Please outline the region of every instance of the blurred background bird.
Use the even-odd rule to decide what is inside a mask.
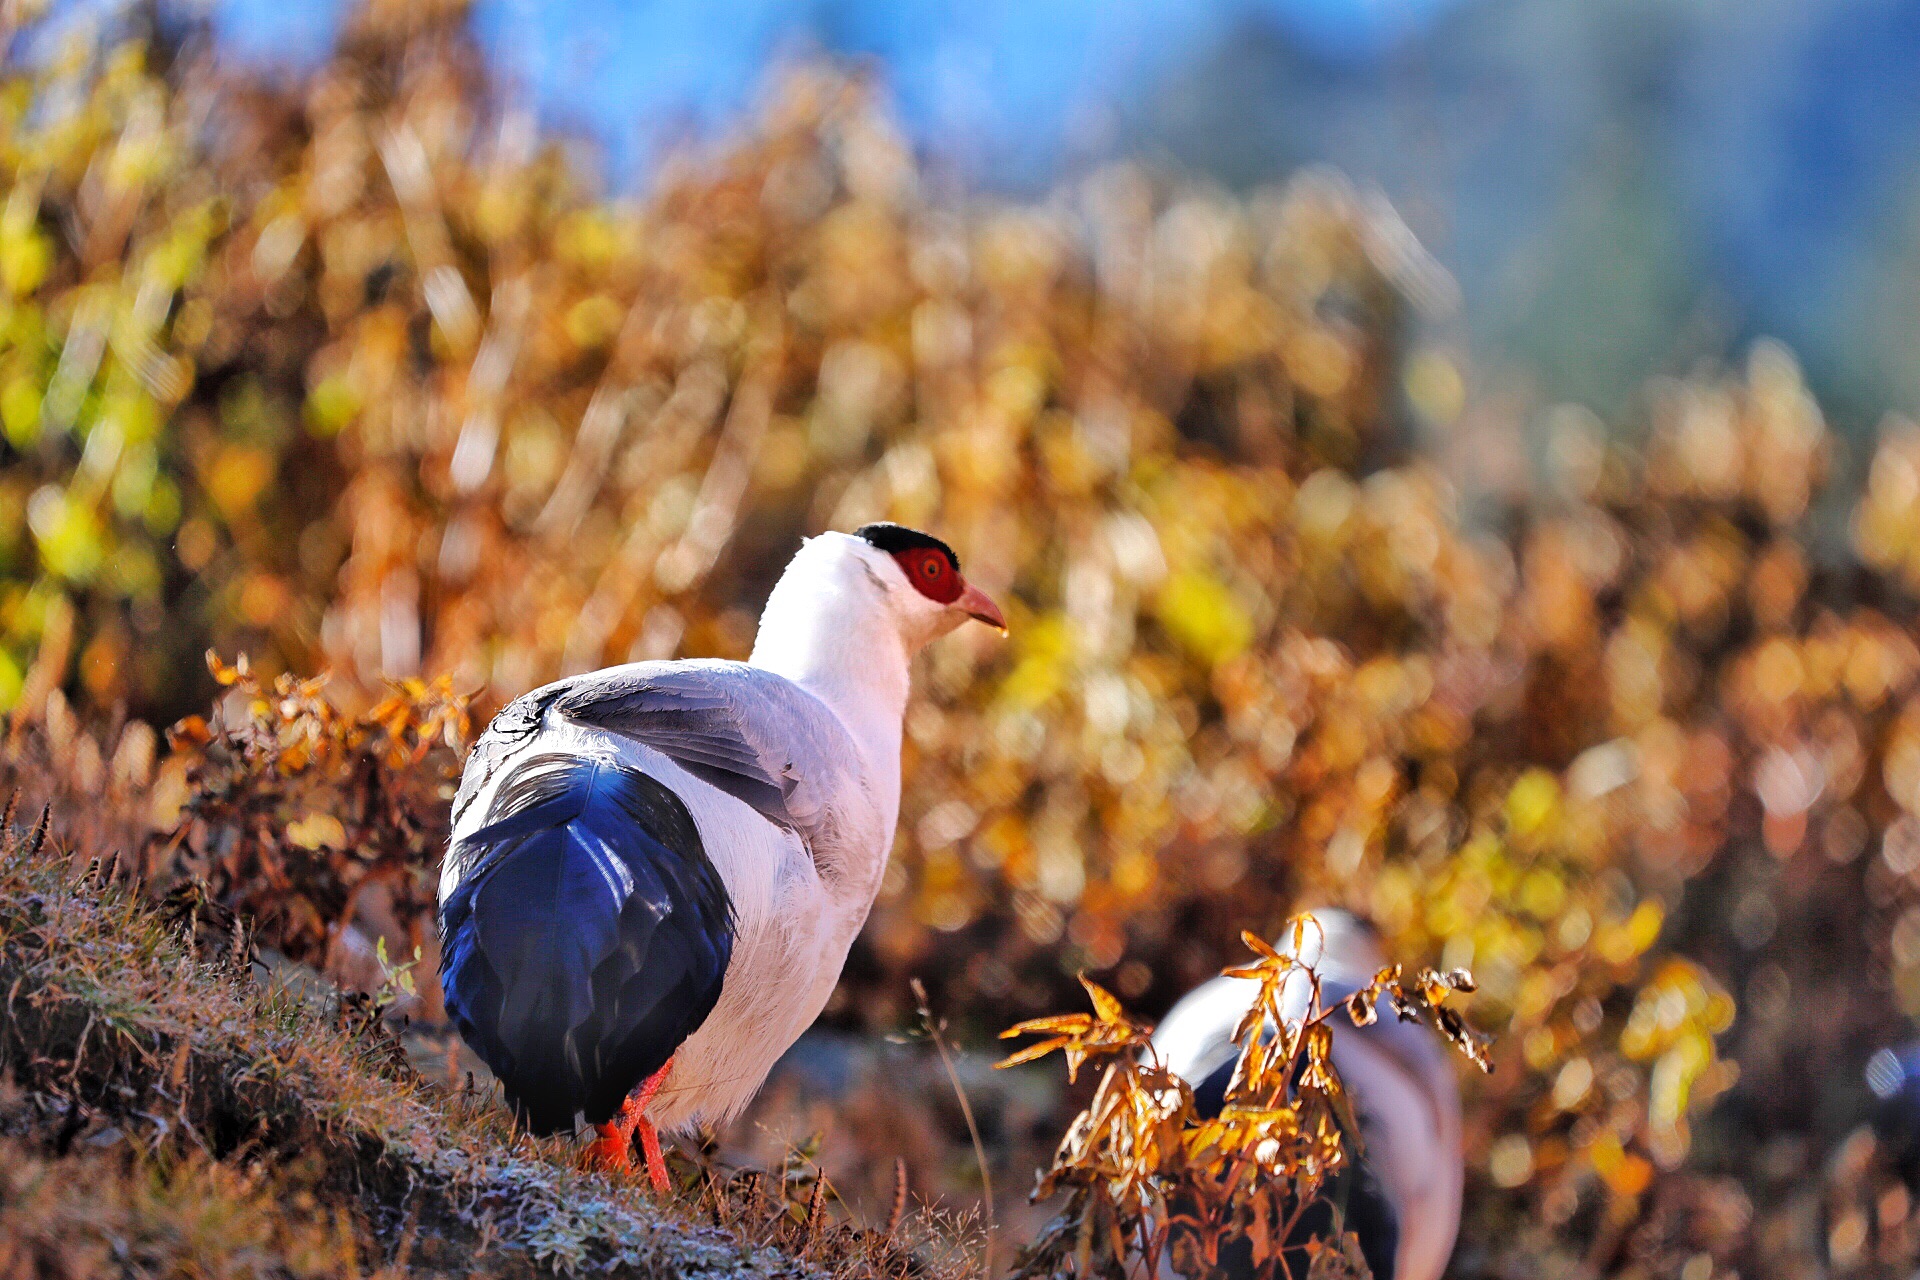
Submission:
[[[460,1033],[502,1081],[510,1104],[535,1133],[569,1130],[580,1113],[599,1130],[588,1161],[624,1173],[637,1131],[655,1189],[668,1186],[657,1132],[726,1121],[751,1099],[775,1061],[822,1010],[874,898],[893,842],[900,795],[900,748],[912,656],[971,617],[1005,630],[999,608],[964,579],[952,549],[931,536],[888,523],[808,539],[771,592],[749,662],[673,661],[622,665],[548,685],[508,705],[478,741],[465,767],[440,889],[445,1005]]]
[[[1865,1069],[1865,1079],[1874,1099],[1872,1127],[1890,1165],[1897,1171],[1911,1189],[1920,1190],[1920,1041],[1910,1041],[1896,1046],[1882,1047],[1870,1058]]]
[[[1333,1017],[1333,1062],[1361,1124],[1359,1159],[1302,1218],[1288,1244],[1287,1263],[1305,1268],[1292,1246],[1353,1232],[1371,1272],[1382,1280],[1438,1280],[1446,1268],[1459,1226],[1463,1191],[1462,1119],[1456,1080],[1436,1038],[1423,1025],[1388,1016],[1360,1028],[1344,1017]],[[1153,1045],[1167,1066],[1194,1087],[1196,1108],[1203,1116],[1218,1116],[1239,1055],[1233,1032],[1258,993],[1256,981],[1222,976],[1206,982],[1179,1001],[1153,1033]],[[1297,954],[1321,979],[1320,1006],[1328,1007],[1369,983],[1387,962],[1372,927],[1345,911],[1318,909]],[[1289,1017],[1306,1016],[1311,992],[1304,974],[1289,978],[1284,1006]],[[1234,1277],[1255,1275],[1248,1245],[1223,1253],[1223,1264]],[[1288,941],[1279,949],[1296,955]]]

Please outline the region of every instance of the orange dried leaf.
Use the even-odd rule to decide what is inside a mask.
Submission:
[[[194,746],[203,746],[212,740],[212,733],[205,719],[197,715],[190,715],[177,722],[167,730],[167,737],[170,747],[177,750],[184,744]]]
[[[1246,947],[1262,958],[1268,960],[1278,960],[1283,959],[1279,952],[1264,940],[1251,932],[1243,930],[1241,934],[1241,940]]]
[[[1055,1051],[1069,1046],[1073,1042],[1065,1037],[1056,1037],[1021,1049],[994,1064],[996,1069],[1004,1069],[1037,1060]]]
[[[1094,1006],[1096,1015],[1103,1023],[1123,1023],[1127,1021],[1123,1007],[1119,1000],[1083,974],[1078,977]]]

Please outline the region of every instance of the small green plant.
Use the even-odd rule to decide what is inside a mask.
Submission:
[[[411,959],[396,965],[389,960],[386,938],[382,937],[376,940],[376,962],[381,974],[381,982],[373,994],[376,1005],[383,1010],[392,1006],[402,999],[418,999],[418,990],[412,972],[422,959],[422,947],[414,946]]]

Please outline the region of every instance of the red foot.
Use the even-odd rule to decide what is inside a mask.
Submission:
[[[635,1129],[644,1122],[642,1116],[643,1104],[636,1095],[630,1095],[623,1102],[620,1112],[609,1122],[595,1126],[596,1138],[582,1153],[582,1167],[598,1170],[613,1175],[626,1175],[632,1172],[632,1140]]]
[[[644,1114],[672,1066],[672,1058],[624,1100],[619,1114],[606,1124],[595,1126],[596,1138],[582,1153],[582,1166],[614,1175],[629,1175],[632,1171],[632,1146],[635,1133],[640,1137],[649,1180],[656,1193],[666,1194],[670,1184],[657,1130]]]

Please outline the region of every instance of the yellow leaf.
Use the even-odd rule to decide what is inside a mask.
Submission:
[[[995,1069],[1005,1069],[1039,1059],[1056,1050],[1070,1045],[1071,1041],[1065,1037],[1058,1037],[1026,1047],[1012,1054],[995,1064]]]
[[[1000,1039],[1009,1039],[1024,1035],[1062,1032],[1072,1034],[1083,1034],[1091,1029],[1092,1022],[1089,1016],[1084,1014],[1070,1014],[1045,1017],[1024,1021],[999,1033]]]
[[[342,823],[332,815],[323,813],[311,813],[289,824],[286,828],[286,836],[295,846],[314,851],[321,848],[344,848],[346,843],[346,832]]]
[[[251,510],[262,493],[272,481],[277,467],[277,459],[265,450],[248,446],[229,444],[219,449],[205,468],[202,481],[212,502],[230,522],[239,519]]]
[[[1199,572],[1186,571],[1169,578],[1156,601],[1156,616],[1169,635],[1199,659],[1216,666],[1244,652],[1253,641],[1255,624],[1226,584]]]
[[[1112,1023],[1126,1021],[1124,1009],[1119,1000],[1083,975],[1079,975],[1079,981],[1088,994],[1095,1008],[1096,1014],[1102,1022]]]

